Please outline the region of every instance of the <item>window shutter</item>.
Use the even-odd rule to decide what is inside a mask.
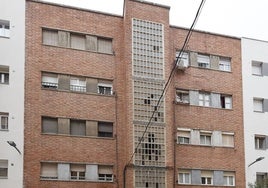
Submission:
[[[41,177],[46,178],[56,178],[58,177],[57,168],[57,164],[55,163],[42,163],[41,166]]]
[[[198,66],[197,59],[197,53],[195,52],[190,52],[190,65],[193,66],[197,67]]]
[[[58,31],[59,44],[58,45],[62,47],[70,47],[70,33],[68,32],[62,31]]]
[[[8,168],[8,160],[0,160],[0,168]]]
[[[83,136],[86,135],[86,128],[85,121],[77,120],[71,120],[70,122],[70,126],[71,130],[70,128],[71,135],[79,135]]]
[[[224,185],[223,171],[214,171],[213,174],[213,185],[220,186]]]
[[[69,136],[70,132],[70,119],[60,118],[58,118],[58,133],[61,134],[68,134]]]
[[[98,52],[104,53],[108,53],[111,54],[112,52],[112,41],[111,39],[99,38],[98,39]]]
[[[199,92],[197,91],[189,91],[190,101],[190,105],[199,105]]]
[[[97,91],[98,80],[93,78],[87,78],[86,81],[86,88],[87,92],[93,93],[97,93],[98,89]]]
[[[202,184],[201,183],[201,171],[199,170],[191,170],[191,184],[196,185]]]
[[[73,34],[71,34],[71,48],[76,49],[85,50],[86,40],[85,35]]]
[[[87,180],[91,180],[95,181],[98,180],[98,165],[86,165],[86,172],[85,177]]]
[[[45,30],[44,28],[43,33],[43,44],[57,46],[58,44],[58,31],[54,30]]]
[[[59,89],[66,90],[70,90],[70,76],[66,75],[59,75],[59,87],[58,85]]]
[[[268,112],[268,99],[264,99],[263,102],[263,110],[264,112]]]
[[[3,73],[9,73],[9,66],[0,65],[0,72]]]
[[[200,131],[198,130],[191,130],[191,140],[190,138],[191,142],[190,140],[191,144],[199,145],[200,143]]]
[[[86,121],[86,135],[89,136],[98,136],[98,122],[96,121]]]
[[[70,169],[72,170],[70,171],[84,172],[86,171],[86,165],[80,164],[71,164]]]
[[[211,69],[215,69],[218,70],[219,68],[219,58],[220,57],[211,55],[210,58],[211,65]]]
[[[57,134],[58,132],[58,122],[57,118],[51,118],[43,117],[42,120],[42,132],[45,133],[52,133]]]
[[[234,135],[229,133],[230,134],[225,133],[223,134],[222,135],[222,142],[223,146],[232,147],[234,147]]]
[[[211,93],[211,99],[212,107],[218,108],[222,107],[221,106],[220,94],[215,93]]]
[[[113,174],[113,167],[111,166],[99,166],[98,171],[99,174]]]
[[[97,38],[98,37],[94,36],[87,35],[86,38],[86,50],[93,51],[97,51]]]
[[[262,72],[263,76],[268,76],[268,63],[262,63],[262,70],[263,68]]]
[[[58,179],[61,180],[69,180],[70,178],[70,164],[58,164]]]
[[[113,131],[113,124],[112,123],[100,122],[98,126],[98,130],[101,132],[107,132],[112,133]]]

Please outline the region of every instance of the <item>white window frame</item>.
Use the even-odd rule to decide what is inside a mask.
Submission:
[[[188,129],[178,129],[177,132],[178,130],[177,135],[177,143],[180,144],[190,144],[190,130]],[[188,142],[185,141],[189,140],[188,141]]]
[[[200,134],[200,145],[211,146],[212,144],[212,133],[209,131],[203,132],[205,131],[201,131]],[[201,140],[201,137],[204,137],[204,143],[201,142],[202,138]]]
[[[1,20],[0,21],[0,37],[5,37],[9,38],[10,36],[10,22],[9,21]]]
[[[211,97],[210,93],[204,92],[199,92],[199,106],[203,106],[207,107],[211,106]]]
[[[198,54],[197,57],[197,61],[198,67],[203,68],[209,69],[210,67],[210,57],[208,55],[204,55]]]
[[[252,61],[252,65],[251,63],[252,67],[251,66],[252,70],[252,75],[259,76],[263,76],[263,71],[262,73],[263,69],[263,63],[261,62],[256,61]]]
[[[190,100],[189,94],[189,90],[183,90],[177,89],[176,92],[176,102],[180,103],[189,104]]]
[[[42,76],[42,87],[44,88],[57,89],[58,87],[58,75],[53,73],[43,73]]]
[[[227,132],[223,132],[222,135],[222,137],[225,136],[231,136],[232,138],[232,144],[229,143],[225,144],[224,143],[222,138],[222,145],[222,146],[227,147],[234,147],[234,133]]]
[[[9,120],[8,115],[0,115],[0,130],[8,130]],[[2,118],[7,118],[7,125],[2,125]],[[5,128],[1,128],[4,127],[5,126]]]
[[[232,109],[232,96],[230,95],[222,95],[220,96],[222,101],[222,98],[224,98],[224,106],[220,106],[224,109]]]
[[[254,139],[255,149],[260,150],[265,150],[266,148],[266,137],[263,135],[255,135]],[[261,142],[263,147],[259,147],[261,146]]]
[[[191,184],[191,173],[189,172],[183,171],[179,171],[178,176],[178,184]],[[187,180],[186,176],[188,176],[188,178],[189,182],[185,181]],[[181,176],[182,178],[183,179],[180,178]],[[183,181],[180,181],[181,180]]]
[[[182,66],[187,67],[189,66],[189,53],[187,52],[182,52],[180,57],[179,58],[178,57],[179,56],[179,53],[181,52],[176,52],[176,59],[178,58],[178,63],[178,66]]]
[[[223,58],[221,57],[219,61],[219,70],[229,72],[231,72],[231,59],[229,58]]]
[[[97,87],[98,87],[98,94],[105,95],[112,95],[113,93],[113,89],[112,84],[98,83]],[[106,92],[102,93],[100,92],[100,88],[99,87],[110,88],[111,90],[110,94],[106,94]]]
[[[224,172],[224,177],[223,175],[224,179],[224,186],[235,186],[235,173],[233,172]]]
[[[73,91],[82,92],[86,92],[86,79],[81,77],[71,77],[70,80],[70,90]]]
[[[256,112],[264,112],[264,103],[263,105],[264,101],[263,103],[264,100],[260,98],[253,98],[253,111]]]
[[[113,182],[113,174],[98,174],[98,180],[101,181],[109,182]]]

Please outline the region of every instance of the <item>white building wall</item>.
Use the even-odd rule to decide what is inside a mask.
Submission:
[[[268,99],[268,76],[260,76],[252,75],[252,60],[259,61],[264,63],[268,63],[268,42],[250,39],[242,38],[242,62],[243,84],[243,89],[244,123],[245,152],[246,172],[246,184],[250,183],[254,183],[256,180],[256,172],[268,172],[268,149],[262,150],[255,149],[255,135],[264,135],[268,136],[268,112],[260,113],[262,112],[253,112],[253,98],[261,98]],[[265,157],[264,159],[251,165],[249,168],[248,165],[253,162],[260,157]]]
[[[24,115],[24,67],[25,57],[24,53],[25,49],[25,0],[0,0],[0,21],[6,20],[10,22],[10,37],[6,38],[0,36],[0,66],[3,65],[9,66],[9,84],[4,84],[0,83],[0,112],[8,112],[9,116],[8,121],[9,121],[8,130],[0,130],[0,159],[8,160],[8,178],[0,178],[0,187],[7,188],[23,188],[23,153]],[[20,155],[14,148],[7,144],[7,141],[13,141],[17,144],[17,148],[21,151]]]

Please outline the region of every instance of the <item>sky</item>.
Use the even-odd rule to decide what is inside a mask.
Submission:
[[[268,17],[268,0],[206,0],[203,8],[195,28],[199,30],[227,35],[238,37],[244,37],[267,41],[268,41]],[[146,1],[170,6],[170,23],[171,25],[189,28],[193,21],[197,10],[202,0],[148,0]],[[123,15],[123,0],[43,0],[46,1],[69,5],[77,7],[120,15]]]

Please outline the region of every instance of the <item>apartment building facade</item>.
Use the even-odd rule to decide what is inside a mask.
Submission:
[[[246,180],[247,184],[255,184],[255,182],[262,184],[264,180],[268,178],[267,174],[268,172],[267,168],[268,162],[267,148],[268,146],[267,138],[268,132],[266,125],[268,120],[266,116],[267,108],[267,102],[268,94],[266,89],[264,86],[267,82],[267,65],[268,59],[266,53],[268,49],[268,43],[264,41],[246,38],[242,38],[242,56],[243,78],[243,89],[244,111],[244,123],[245,145],[245,156]]]
[[[182,47],[187,30],[169,25],[169,7],[144,1],[124,0],[124,15],[120,16],[33,0],[28,0],[26,8],[26,35],[25,120],[25,151],[24,182],[25,188],[44,187],[150,187],[158,188],[177,187],[202,187],[206,185],[220,187],[228,186],[241,187],[245,186],[243,153],[242,96],[240,39],[208,33],[195,31],[177,66],[174,76],[166,91],[162,94],[171,71],[175,65],[174,60]]]
[[[11,188],[18,187],[22,187],[23,183],[23,144],[24,140],[23,138],[24,116],[24,67],[25,57],[24,53],[25,45],[25,1],[5,0],[1,0],[0,13],[0,52],[1,56],[0,67],[0,104],[0,151],[0,183],[1,187]]]

